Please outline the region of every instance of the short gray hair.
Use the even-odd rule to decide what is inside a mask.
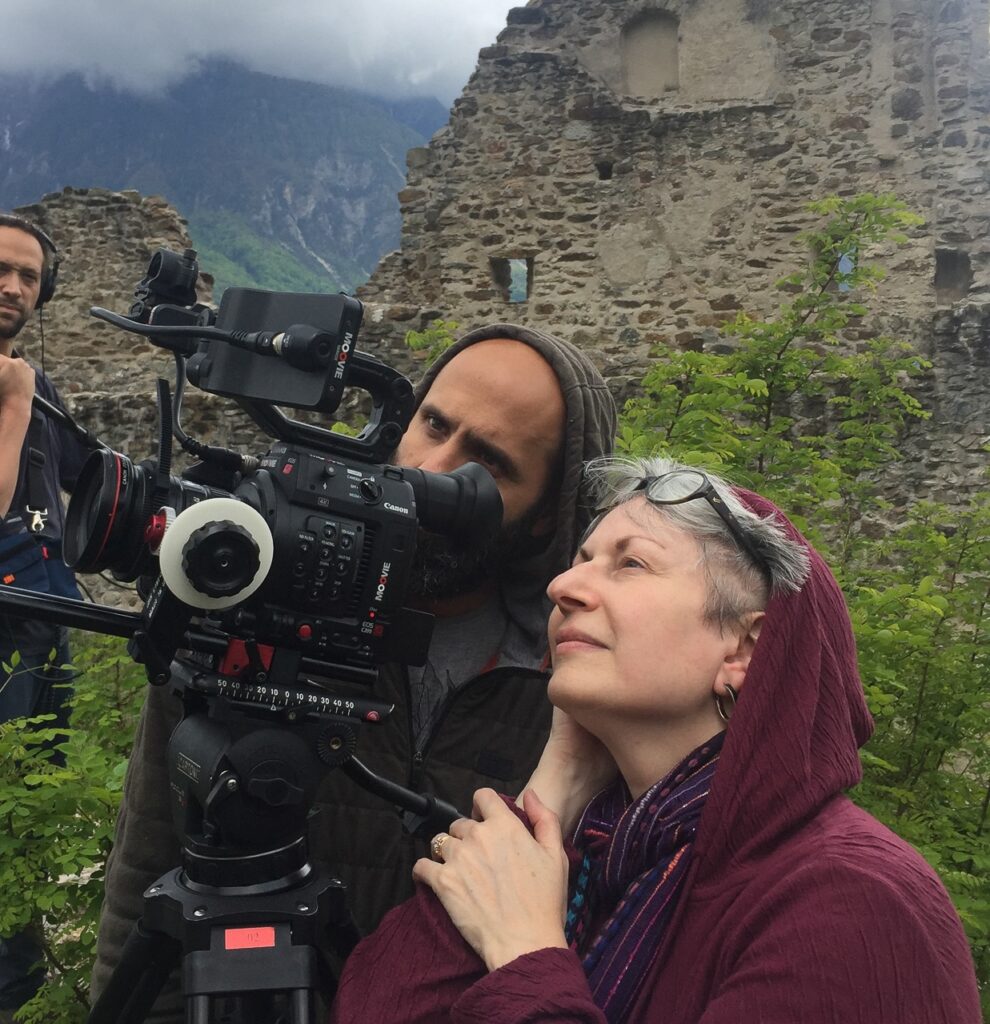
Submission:
[[[723,629],[737,627],[748,613],[764,609],[772,595],[799,592],[810,572],[810,560],[805,547],[789,537],[772,515],[762,517],[747,508],[736,496],[729,483],[716,474],[663,457],[645,458],[604,458],[588,463],[585,470],[590,486],[597,497],[599,512],[605,512],[640,495],[646,481],[673,471],[690,470],[703,472],[764,562],[770,579],[736,541],[723,520],[707,501],[700,500],[668,505],[650,505],[651,509],[672,526],[685,532],[697,542],[701,553],[701,565],[706,577],[708,594],[703,614],[706,621]],[[585,536],[598,524],[596,519]]]

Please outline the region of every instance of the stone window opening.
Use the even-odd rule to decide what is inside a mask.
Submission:
[[[950,305],[968,298],[973,279],[972,267],[968,253],[961,249],[935,249],[935,280],[936,304],[942,306]]]
[[[623,92],[627,96],[645,99],[661,99],[668,92],[677,90],[680,84],[679,65],[679,22],[677,17],[669,12],[654,9],[642,12],[630,20],[622,30],[620,39]]]
[[[826,253],[819,247],[813,247],[808,262],[815,262],[828,258],[829,261],[824,268],[828,276],[816,283],[830,293],[849,294],[853,289],[853,285],[847,278],[856,270],[858,263],[858,253],[854,248],[846,252],[842,252],[835,256],[831,253]],[[786,290],[796,291],[801,289],[795,286],[788,286]]]
[[[610,160],[597,161],[595,165],[599,180],[611,180],[613,176],[614,162]]]
[[[532,292],[535,262],[533,257],[492,257],[490,261],[492,278],[502,300],[509,303],[527,302]]]
[[[852,288],[852,284],[845,278],[852,273],[856,268],[857,261],[855,249],[840,255],[836,265],[836,269],[838,277],[837,282],[837,290],[841,293],[848,293]]]

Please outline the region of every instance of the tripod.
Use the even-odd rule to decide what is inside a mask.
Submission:
[[[304,826],[319,781],[330,767],[339,767],[360,785],[407,809],[407,829],[423,836],[446,828],[461,813],[434,797],[417,794],[377,776],[352,756],[360,722],[378,720],[392,709],[369,702],[345,701],[306,687],[246,684],[197,667],[185,666],[176,675],[187,713],[169,740],[168,757],[174,817],[183,841],[183,865],[166,873],[145,891],[143,913],[124,946],[121,959],[89,1016],[89,1024],[141,1024],[173,969],[181,963],[187,1024],[215,1024],[222,1001],[233,1007],[237,1024],[313,1024],[318,993],[333,987],[322,975],[318,946],[323,938],[342,958],[360,939],[347,905],[345,885],[309,861]],[[244,710],[279,715],[280,725],[261,729],[248,723]]]

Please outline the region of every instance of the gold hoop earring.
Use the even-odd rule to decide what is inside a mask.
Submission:
[[[722,696],[718,692],[713,692],[713,696],[716,708],[720,718],[727,723],[730,721],[731,717],[734,712],[737,700],[737,694],[734,688],[731,684],[725,684],[725,692]],[[728,709],[723,703],[723,696],[729,697]]]

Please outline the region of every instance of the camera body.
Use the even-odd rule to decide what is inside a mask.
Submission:
[[[220,628],[238,638],[297,649],[323,661],[369,666],[394,657],[420,664],[425,655],[430,630],[402,631],[400,613],[419,526],[415,491],[401,468],[358,462],[280,442],[261,458],[259,468],[243,475],[231,492],[178,477],[170,477],[164,493],[156,489],[154,459],[135,467],[123,454],[103,451],[90,455],[69,505],[64,552],[71,565],[84,572],[111,568],[118,579],[133,580],[160,572],[173,595],[199,613],[212,615]],[[243,522],[224,500],[236,499],[258,515]]]
[[[403,606],[419,529],[451,535],[467,545],[488,540],[501,523],[501,501],[494,480],[473,463],[447,474],[432,474],[386,464],[412,415],[414,400],[410,382],[391,367],[356,351],[362,304],[351,297],[227,289],[217,313],[194,302],[195,255],[190,249],[181,257],[163,250],[153,258],[128,318],[96,308],[93,314],[173,351],[177,368],[174,406],[166,381],[158,381],[160,429],[158,455],[135,465],[126,455],[105,448],[93,453],[84,466],[67,511],[64,548],[67,564],[82,573],[110,569],[119,580],[136,580],[147,599],[132,651],[156,683],[168,678],[168,665],[177,648],[198,649],[187,628],[194,618],[201,631],[225,637],[240,650],[247,645],[290,651],[333,670],[370,670],[385,660],[424,663],[433,617]],[[258,458],[193,441],[180,427],[180,407],[185,382],[236,401],[276,442]],[[279,405],[332,414],[350,385],[366,390],[373,400],[368,424],[356,438],[284,416]],[[200,460],[179,476],[170,474],[172,436]]]
[[[415,495],[399,469],[353,463],[279,443],[265,455],[257,472],[242,482],[234,493],[269,522],[274,539],[274,560],[266,580],[235,617],[239,633],[247,627],[270,643],[301,647],[326,660],[355,659],[367,663],[403,656],[421,664],[427,651],[410,649],[406,640],[396,644],[392,628],[405,591],[418,530]]]

